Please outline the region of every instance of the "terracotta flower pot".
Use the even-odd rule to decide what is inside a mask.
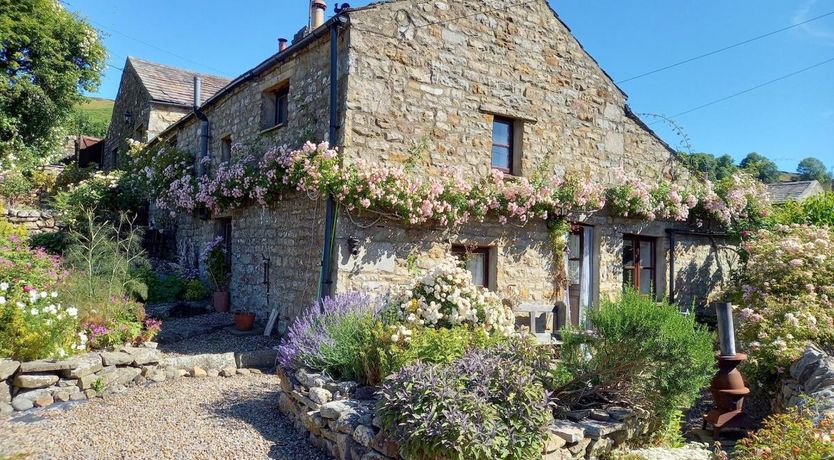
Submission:
[[[213,304],[215,311],[220,312],[229,312],[229,306],[230,300],[229,292],[224,291],[220,292],[214,292],[213,297]]]
[[[235,325],[236,329],[242,331],[248,331],[253,328],[256,317],[255,312],[247,312],[236,312],[234,317]]]

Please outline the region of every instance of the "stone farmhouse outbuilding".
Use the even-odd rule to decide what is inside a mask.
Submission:
[[[112,118],[104,144],[101,162],[103,168],[108,170],[118,167],[119,155],[126,153],[128,139],[144,142],[154,138],[165,129],[193,110],[193,79],[196,74],[201,77],[205,98],[207,98],[228,84],[230,80],[223,77],[201,74],[128,56],[125,62],[118,92],[114,105]]]
[[[323,1],[314,0],[311,22],[289,43],[282,41],[278,52],[216,91],[203,76],[197,110],[180,97],[169,115],[148,121],[148,133],[160,132],[155,142],[166,142],[199,155],[201,133],[206,143],[206,153],[214,164],[228,160],[235,144],[300,146],[304,141],[326,141],[331,133],[346,162],[365,161],[389,166],[416,159],[416,174],[431,175],[448,167],[480,178],[496,167],[513,176],[524,176],[545,165],[562,172],[576,171],[604,184],[615,184],[619,168],[648,181],[689,177],[674,152],[629,109],[626,95],[580,44],[546,0],[463,0],[449,1],[393,0],[345,10],[325,22]],[[569,240],[569,300],[558,283],[545,222],[537,221],[520,226],[489,220],[452,229],[441,226],[411,226],[338,212],[331,269],[322,274],[322,249],[325,245],[326,198],[289,194],[280,204],[266,208],[255,205],[223,215],[179,215],[171,225],[176,234],[178,259],[195,266],[202,246],[219,235],[227,237],[232,263],[231,308],[247,307],[263,315],[278,306],[280,330],[316,298],[322,277],[327,293],[361,290],[379,291],[412,277],[412,261],[448,253],[464,254],[474,281],[516,302],[554,305],[568,299],[571,320],[579,323],[585,311],[629,285],[644,292],[669,297],[685,308],[702,306],[728,276],[736,258],[722,238],[680,223],[611,217],[607,212],[572,216],[573,230]],[[116,107],[120,110],[137,97],[126,93],[140,87],[144,62],[130,58]],[[263,261],[270,259],[271,304],[266,304]],[[117,124],[112,134],[125,133]]]

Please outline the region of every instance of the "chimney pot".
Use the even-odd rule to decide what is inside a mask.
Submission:
[[[279,38],[278,40],[279,48],[279,52],[284,51],[287,47],[288,40],[285,38]]]
[[[326,3],[322,0],[313,0],[311,6],[311,31],[323,25],[326,7]]]

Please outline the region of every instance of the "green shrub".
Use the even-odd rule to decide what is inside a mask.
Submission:
[[[0,195],[7,200],[9,204],[14,205],[23,201],[24,197],[31,194],[33,187],[31,181],[19,171],[13,170],[0,175]]]
[[[67,233],[59,231],[60,232],[46,232],[33,235],[29,237],[29,246],[33,248],[43,248],[48,253],[54,255],[62,255],[70,245],[72,241]]]
[[[798,409],[794,408],[788,412],[769,416],[763,423],[763,427],[738,443],[735,448],[733,459],[738,460],[822,460],[834,458],[834,444],[831,439],[834,434],[834,419],[830,416],[822,419],[816,427],[807,415]]]
[[[184,300],[198,300],[205,299],[209,294],[202,281],[196,278],[192,278],[185,281],[185,286],[183,296]]]
[[[177,274],[163,275],[156,274],[149,266],[141,266],[132,273],[138,279],[147,286],[147,302],[171,302],[176,300],[185,289],[185,284],[181,277]]]
[[[0,239],[0,280],[6,280],[11,283],[21,283],[42,288],[53,288],[60,278],[62,273],[59,258],[47,254],[43,249],[30,249],[24,239],[14,236]]]
[[[828,226],[834,228],[834,192],[826,192],[826,193],[809,197],[799,202],[794,201],[790,201],[775,207],[773,215],[769,219],[772,224],[782,224],[786,225],[797,224],[804,224],[818,226]]]
[[[92,178],[96,171],[95,167],[81,167],[74,163],[72,163],[64,167],[55,179],[54,187],[56,191],[65,191],[82,182]]]
[[[221,292],[227,290],[230,277],[231,266],[227,254],[223,237],[218,236],[204,247],[200,257],[204,264],[213,290],[216,292]]]
[[[779,368],[787,368],[796,360],[811,341],[825,347],[834,346],[834,261],[830,254],[834,248],[834,230],[804,225],[777,225],[772,229],[758,231],[742,244],[747,260],[737,280],[732,300],[741,307],[738,312],[738,337],[743,349],[749,353],[749,360],[744,363],[744,375],[765,387],[776,382]]]
[[[568,406],[600,397],[611,398],[651,410],[661,423],[670,423],[679,408],[689,407],[712,377],[714,364],[713,335],[703,327],[695,324],[694,318],[682,315],[677,308],[631,291],[626,291],[618,301],[605,301],[600,308],[589,310],[589,318],[594,330],[591,334],[581,330],[567,329],[562,331],[563,343],[561,351],[560,380],[565,382],[555,388],[555,397]]]
[[[547,426],[553,421],[546,391],[536,377],[537,373],[522,357],[536,352],[528,350],[536,346],[522,340],[513,340],[509,343],[486,349],[475,349],[447,364],[432,364],[418,363],[403,369],[383,382],[376,410],[384,428],[393,435],[409,458],[482,459],[540,459]]]
[[[48,358],[61,358],[75,353],[86,348],[86,338],[79,334],[80,328],[77,309],[73,307],[62,307],[56,292],[39,291],[27,284],[2,281],[0,285],[0,356],[25,361]]]

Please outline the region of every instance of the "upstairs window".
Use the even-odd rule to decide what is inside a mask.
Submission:
[[[275,92],[276,103],[275,116],[275,125],[281,125],[286,124],[288,117],[288,109],[289,89],[288,87],[281,90]]]
[[[522,128],[520,122],[514,119],[498,116],[494,116],[493,123],[491,161],[492,168],[511,175],[519,175],[521,154],[520,153]]]
[[[221,140],[221,162],[229,162],[231,158],[232,140],[230,135],[225,135]]]

